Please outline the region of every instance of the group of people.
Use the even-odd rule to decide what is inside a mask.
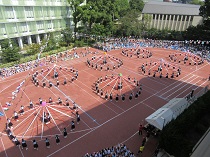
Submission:
[[[141,72],[145,75],[147,71],[149,77],[150,76],[156,77],[157,75],[157,73],[159,73],[159,77],[161,78],[163,77],[168,78],[172,78],[179,77],[181,74],[181,67],[177,67],[174,65],[168,64],[170,63],[158,62],[160,63],[154,62],[155,63],[150,62],[149,64],[147,63],[145,64],[143,63],[140,68]],[[163,73],[165,73],[165,76],[163,76]],[[168,72],[172,71],[171,72],[171,73]]]
[[[88,59],[87,57],[87,64],[88,66],[96,69],[97,70],[101,70],[99,71],[105,70],[107,71],[116,69],[123,65],[123,61],[120,59],[113,56],[107,55],[103,57],[103,56],[96,57],[95,54],[94,57],[93,55],[91,59]]]
[[[128,48],[130,49],[126,48],[123,48],[122,53],[122,55],[132,58],[134,56],[136,56],[138,58],[147,58],[152,57],[152,52],[149,50],[144,48],[140,48],[139,46],[136,48]]]
[[[91,153],[91,154],[88,153],[83,156],[84,157],[106,157],[104,156],[111,157],[121,157],[119,156],[126,157],[135,157],[134,153],[130,151],[128,147],[124,144],[119,144],[116,146],[114,146],[102,149],[101,151]]]
[[[79,74],[78,73],[78,69],[77,71],[74,67],[70,67],[70,68],[60,66],[57,70],[55,68],[53,72],[53,77],[56,81],[55,83],[51,83],[53,82],[49,80],[49,82],[46,77],[46,76],[43,76],[43,79],[41,79],[42,85],[41,85],[44,89],[47,85],[46,83],[47,81],[49,85],[48,86],[50,89],[54,84],[54,86],[59,87],[60,83],[58,78],[59,78],[60,74],[59,76],[59,70],[62,74],[62,70],[64,72],[71,72],[73,74],[71,78],[70,77],[70,82],[72,82],[78,78]],[[40,85],[39,81],[40,79],[38,77],[39,73],[41,76],[45,72],[47,72],[47,76],[51,74],[49,74],[50,70],[49,68],[45,71],[42,68],[41,72],[36,71],[33,75],[32,73],[32,82],[33,82],[35,86],[39,87]],[[69,82],[67,78],[65,76],[63,79],[63,85],[65,85]]]
[[[20,140],[13,134],[12,129],[8,128],[7,127],[6,131],[9,138],[17,147],[21,147],[23,149],[28,150],[28,141],[27,141],[23,138]],[[51,143],[49,138],[47,136],[44,141],[45,141],[46,148],[50,148]],[[39,146],[38,142],[34,139],[33,141],[32,139],[33,148],[36,150],[38,150]],[[59,145],[61,141],[59,135],[55,135],[55,142],[58,146]],[[66,138],[67,138],[68,132],[67,133],[67,128],[64,128],[63,131],[63,137]]]
[[[170,61],[180,63],[184,62],[182,63],[186,64],[188,63],[190,65],[200,65],[204,63],[204,59],[201,57],[197,55],[193,54],[189,52],[184,52],[186,53],[173,53],[169,55],[169,57]]]
[[[183,52],[190,52],[193,54],[197,55],[210,61],[210,46],[209,42],[204,45],[199,41],[184,41],[164,40],[146,39],[130,38],[126,37],[124,38],[114,38],[110,39],[105,42],[101,43],[97,43],[95,46],[96,48],[108,51],[110,51],[114,49],[127,48],[137,48],[138,46],[143,47],[162,48],[168,49],[179,50]]]
[[[109,76],[107,74],[103,79],[102,77],[98,78],[99,79],[95,82],[95,86],[94,89],[97,95],[99,95],[106,100],[108,100],[109,98],[110,101],[115,100],[117,103],[120,99],[121,100],[124,102],[126,99],[126,94],[122,93],[121,94],[124,84],[123,86],[123,82],[129,82],[125,84],[129,84],[137,89],[135,93],[134,92],[134,91],[131,92],[127,99],[130,101],[134,98],[133,97],[136,99],[139,97],[142,91],[142,84],[135,78],[131,78],[129,75],[127,78],[123,78],[119,73],[119,76],[116,76],[113,74]],[[99,84],[103,83],[104,82],[107,84],[104,86]],[[114,95],[112,92],[114,90],[116,91],[114,92],[115,94],[117,90],[117,94]],[[112,83],[114,83],[114,85],[112,86],[109,85]],[[109,81],[108,83],[105,81]],[[103,86],[102,88],[99,86]]]

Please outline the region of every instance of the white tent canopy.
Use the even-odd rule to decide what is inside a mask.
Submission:
[[[171,100],[166,104],[162,107],[160,108],[152,114],[145,119],[148,123],[152,125],[161,130],[163,129],[163,127],[173,119],[176,119],[189,105],[189,104],[185,98],[175,98]]]

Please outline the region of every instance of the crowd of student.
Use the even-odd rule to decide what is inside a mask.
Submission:
[[[104,51],[109,51],[113,49],[124,48],[136,48],[137,46],[144,47],[150,47],[165,48],[169,49],[180,50],[184,52],[190,52],[194,54],[198,55],[210,61],[210,44],[205,44],[205,45],[199,42],[193,41],[176,41],[164,40],[160,40],[144,39],[146,40],[139,39],[119,38],[114,38],[116,39],[108,40],[107,42],[95,44],[95,47]],[[76,52],[76,48],[73,48],[73,53],[70,51],[65,51],[67,52],[57,54],[42,58],[43,59],[38,59],[34,61],[30,61],[26,63],[20,64],[18,64],[12,67],[6,68],[1,68],[0,71],[0,75],[2,78],[11,76],[17,73],[25,71],[41,66],[47,62],[53,63],[54,62],[59,58],[62,60],[70,58],[79,58],[80,55],[84,57],[85,56],[89,54],[94,54],[98,52],[90,52],[89,48],[85,48],[85,52],[82,51],[80,54]]]
[[[114,49],[125,48],[135,48],[139,46],[142,47],[164,48],[167,49],[179,50],[185,52],[190,52],[194,54],[198,55],[210,61],[210,43],[206,42],[205,45],[202,42],[198,41],[180,41],[162,40],[144,39],[139,39],[121,38],[113,38],[115,39],[110,39],[103,43],[97,43],[95,46],[96,48],[101,49],[104,51],[109,51]]]
[[[54,63],[58,61],[66,60],[75,58],[79,58],[81,56],[85,57],[86,55],[91,54],[95,54],[98,52],[91,52],[89,48],[86,48],[79,53],[77,52],[76,51],[77,48],[73,48],[75,49],[69,51],[61,52],[60,53],[48,56],[45,57],[40,59],[39,58],[35,60],[27,62],[28,63],[16,64],[15,66],[3,68],[0,68],[0,77],[3,79],[11,76],[18,73],[33,69],[40,66],[48,65],[50,63]]]
[[[125,144],[118,144],[117,146],[113,146],[111,147],[105,148],[97,152],[94,152],[90,154],[88,153],[83,156],[84,157],[135,157],[134,153],[129,150]]]

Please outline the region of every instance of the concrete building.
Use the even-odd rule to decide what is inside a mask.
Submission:
[[[152,1],[147,3],[146,3],[143,9],[142,14],[143,12],[142,18],[144,19],[145,14],[146,15],[150,17],[150,19],[147,25],[148,28],[155,28],[161,30],[165,29],[170,30],[182,31],[186,30],[190,25],[195,26],[201,23],[202,23],[202,18],[203,17],[199,16],[199,11],[200,5],[185,4],[166,2],[156,2]]]
[[[16,38],[21,49],[25,44],[40,43],[43,38],[47,38],[47,34],[51,32],[58,32],[65,28],[69,26],[73,25],[71,13],[67,0],[0,0],[0,40],[10,38]]]

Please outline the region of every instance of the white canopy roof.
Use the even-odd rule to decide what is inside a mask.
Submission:
[[[163,127],[173,119],[176,119],[188,106],[189,105],[186,99],[184,98],[175,98],[171,100],[166,104],[162,107],[160,108],[152,114],[146,118],[146,121],[150,124],[161,130],[162,130]]]

